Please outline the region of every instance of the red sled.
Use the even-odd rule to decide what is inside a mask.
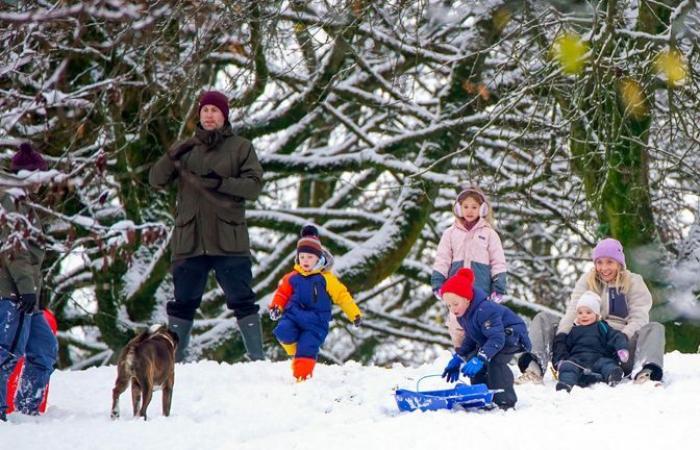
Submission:
[[[8,414],[14,411],[14,400],[18,383],[24,363],[24,357],[21,357],[17,364],[7,383],[7,402],[8,406],[6,412]],[[45,318],[50,328],[55,335],[57,334],[58,328],[56,319],[53,313],[49,309],[44,309],[43,312]],[[48,384],[44,393],[43,398],[38,411],[43,414],[46,410],[49,387]]]

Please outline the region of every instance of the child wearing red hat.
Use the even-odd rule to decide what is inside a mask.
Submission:
[[[441,375],[449,382],[457,381],[461,373],[469,378],[472,384],[484,383],[491,389],[503,390],[494,395],[494,404],[503,409],[513,408],[517,401],[517,397],[513,387],[514,378],[508,364],[514,354],[529,350],[531,346],[524,321],[506,306],[488,300],[486,292],[474,286],[474,274],[470,269],[462,268],[444,283],[441,289],[441,297],[465,332],[465,339]]]
[[[332,257],[329,252],[322,247],[316,227],[309,225],[303,227],[298,243],[294,269],[283,277],[269,307],[269,312],[271,320],[280,320],[273,333],[287,353],[294,358],[292,364],[293,376],[300,382],[312,376],[313,371],[318,353],[328,333],[332,304],[338,304],[347,317],[357,327],[361,322],[361,313],[347,289],[331,271]]]

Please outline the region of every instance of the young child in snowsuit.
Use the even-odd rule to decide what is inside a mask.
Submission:
[[[294,358],[292,364],[293,375],[299,382],[311,377],[319,350],[329,331],[332,303],[338,304],[349,320],[356,326],[361,325],[361,313],[347,289],[331,271],[332,257],[329,252],[322,247],[317,230],[314,226],[308,225],[302,228],[301,238],[298,242],[294,270],[282,278],[269,306],[271,320],[280,320],[273,333],[287,353]]]
[[[471,268],[475,277],[474,286],[487,293],[488,298],[499,303],[506,292],[506,261],[500,238],[492,225],[493,220],[489,201],[480,188],[473,186],[462,190],[457,197],[453,206],[455,221],[443,234],[438,245],[431,280],[433,291],[439,297],[440,289],[447,278],[451,277],[462,267]],[[453,314],[448,313],[447,322],[448,328],[454,347],[458,349],[464,338],[464,333]]]
[[[494,395],[494,403],[502,409],[512,408],[518,400],[513,386],[514,378],[508,363],[515,353],[529,351],[531,347],[526,325],[523,320],[506,306],[487,300],[487,293],[474,285],[474,274],[470,269],[462,268],[442,285],[441,294],[451,313],[455,315],[459,324],[465,332],[465,339],[441,375],[449,382],[458,381],[461,365],[466,362],[460,373],[470,378],[472,384],[484,383],[491,389],[501,389],[504,391]]]
[[[600,310],[601,302],[600,298],[595,292],[587,291],[578,299],[576,307],[576,320],[572,329],[568,334],[560,333],[555,337],[553,347],[553,363],[558,371],[558,382],[555,390],[565,390],[569,393],[575,384],[584,387],[598,381],[604,381],[613,386],[620,382],[623,376],[623,370],[619,364],[627,362],[629,357],[628,340],[623,333],[612,328],[604,321],[600,319]]]

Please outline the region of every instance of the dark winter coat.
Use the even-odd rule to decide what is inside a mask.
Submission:
[[[498,353],[506,347],[515,351],[528,351],[532,348],[526,325],[521,318],[507,307],[487,300],[487,294],[478,288],[473,288],[474,297],[464,315],[457,318],[459,324],[465,331],[465,339],[458,351],[460,355],[465,357],[477,350],[486,360],[490,360]]]
[[[174,161],[167,152],[150,168],[149,183],[159,189],[176,181],[178,187],[175,223],[171,244],[173,260],[203,255],[248,255],[250,251],[248,230],[245,220],[245,200],[256,200],[262,188],[262,169],[250,140],[234,135],[228,123],[222,128],[210,132],[198,127],[195,136],[186,142],[193,144],[191,150],[183,152]],[[212,179],[205,176],[221,177],[221,185],[215,189],[208,188]]]
[[[27,294],[34,294],[38,296],[41,285],[41,267],[45,254],[44,248],[31,238],[22,242],[27,248],[17,252],[7,251],[0,254],[0,297],[7,298],[18,295]],[[43,227],[37,213],[30,214],[30,208],[23,202],[16,203],[16,197],[5,191],[0,191],[0,203],[4,211],[0,212],[5,215],[13,213],[18,213],[30,218],[33,227],[39,229]],[[0,229],[0,243],[4,244],[11,232],[8,225],[3,225]],[[19,194],[20,190],[15,190]]]
[[[560,333],[556,335],[553,345],[553,357],[552,361],[555,367],[561,360],[571,360],[586,368],[592,368],[596,361],[601,358],[610,358],[617,359],[616,351],[623,349],[628,349],[628,340],[623,333],[614,329],[604,321],[598,321],[587,326],[574,325],[568,334]]]

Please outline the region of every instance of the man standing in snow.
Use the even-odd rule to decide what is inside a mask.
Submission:
[[[199,122],[194,136],[171,147],[151,168],[148,180],[153,187],[161,188],[177,183],[177,211],[171,245],[175,299],[167,304],[169,328],[180,336],[176,358],[179,363],[185,357],[195,314],[200,305],[209,273],[213,268],[217,280],[225,294],[228,308],[233,310],[249,357],[252,361],[264,359],[261,324],[253,290],[248,230],[245,220],[245,200],[256,200],[262,189],[262,168],[250,141],[234,134],[228,119],[229,108],[227,96],[217,91],[203,92],[199,100]]]
[[[44,248],[34,237],[34,230],[41,230],[41,224],[37,213],[22,201],[36,192],[32,188],[28,194],[22,189],[8,189],[0,192],[0,213],[6,221],[10,215],[16,218],[17,222],[9,221],[0,228],[0,242],[2,246],[0,253],[0,421],[4,421],[8,403],[6,392],[8,380],[20,358],[25,355],[25,364],[20,381],[15,403],[17,410],[23,414],[38,415],[40,405],[57,357],[58,343],[39,307],[38,297],[41,286],[41,267],[44,257]],[[25,142],[11,160],[11,172],[47,170],[47,164],[42,155]]]

